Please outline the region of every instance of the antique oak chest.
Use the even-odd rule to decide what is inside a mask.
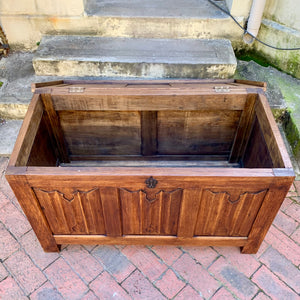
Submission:
[[[175,81],[64,81],[33,84],[34,94],[20,132],[6,172],[6,177],[45,251],[59,251],[59,244],[115,244],[222,245],[241,246],[243,253],[255,253],[263,240],[294,179],[292,165],[264,94],[264,83],[234,80],[206,81],[201,80]]]

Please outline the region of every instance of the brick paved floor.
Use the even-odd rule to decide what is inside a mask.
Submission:
[[[300,181],[295,182],[258,253],[254,255],[241,255],[237,247],[214,247],[132,246],[95,246],[63,245],[61,253],[44,253],[4,177],[4,173],[8,160],[0,158],[0,266],[0,299],[43,299],[47,300],[60,299],[186,299],[253,299],[257,300],[268,299],[300,299],[300,273],[299,269],[300,259]]]

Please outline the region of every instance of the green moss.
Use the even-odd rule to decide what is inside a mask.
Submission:
[[[277,122],[281,123],[284,122],[284,121],[286,117],[286,113],[287,113],[286,109],[281,109],[273,108],[272,111],[274,117],[276,121]]]
[[[263,53],[256,50],[251,49],[251,50],[240,49],[235,52],[237,59],[245,61],[254,61],[258,64],[264,67],[268,67],[270,66],[280,71],[288,74],[294,77],[294,78],[298,78],[300,74],[299,69],[299,61],[300,57],[296,52],[290,51],[288,59],[283,59],[280,57],[275,57],[267,56]]]
[[[0,81],[0,87],[2,87],[3,83],[3,82]]]
[[[258,53],[253,51],[248,51],[240,50],[235,52],[236,56],[239,60],[248,61],[254,61],[258,64],[265,67],[272,66],[273,66],[266,58]]]
[[[290,144],[294,155],[299,158],[300,156],[300,136],[299,131],[296,125],[296,121],[292,118],[290,114],[287,111],[287,113],[283,126],[287,139],[288,140]]]

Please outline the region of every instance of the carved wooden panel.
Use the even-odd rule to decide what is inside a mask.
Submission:
[[[217,191],[209,189],[204,189],[202,194],[195,231],[195,235],[216,236],[248,236],[264,198],[268,190],[263,190],[255,192],[246,192],[230,193],[226,191]]]
[[[101,199],[99,189],[95,188],[87,191],[83,191],[77,190],[71,193],[63,193],[57,190],[49,191],[38,189],[34,189],[34,190],[51,229],[54,234],[105,234],[105,227]]]
[[[170,190],[172,191],[149,189],[133,191],[126,189],[120,189],[120,196],[122,215],[123,234],[148,234],[173,235],[177,235],[178,222],[182,197],[182,189]]]
[[[49,191],[41,189],[33,189],[36,195],[51,229],[54,234],[105,234],[109,236],[136,235],[166,235],[191,236],[195,235],[206,236],[247,236],[250,230],[264,198],[268,190],[254,192],[228,191],[222,191],[211,189],[170,189],[162,190],[154,188],[148,188],[137,190],[131,190],[123,188],[107,187],[102,187],[85,191],[77,190],[64,192],[56,190]]]

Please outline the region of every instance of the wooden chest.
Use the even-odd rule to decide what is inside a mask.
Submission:
[[[294,175],[289,157],[263,91],[265,87],[263,83],[233,80],[213,81],[190,80],[186,81],[85,81],[59,81],[32,85],[34,94],[7,169],[6,177],[45,251],[58,251],[60,244],[110,244],[227,245],[242,247],[242,253],[256,253],[293,181]]]

